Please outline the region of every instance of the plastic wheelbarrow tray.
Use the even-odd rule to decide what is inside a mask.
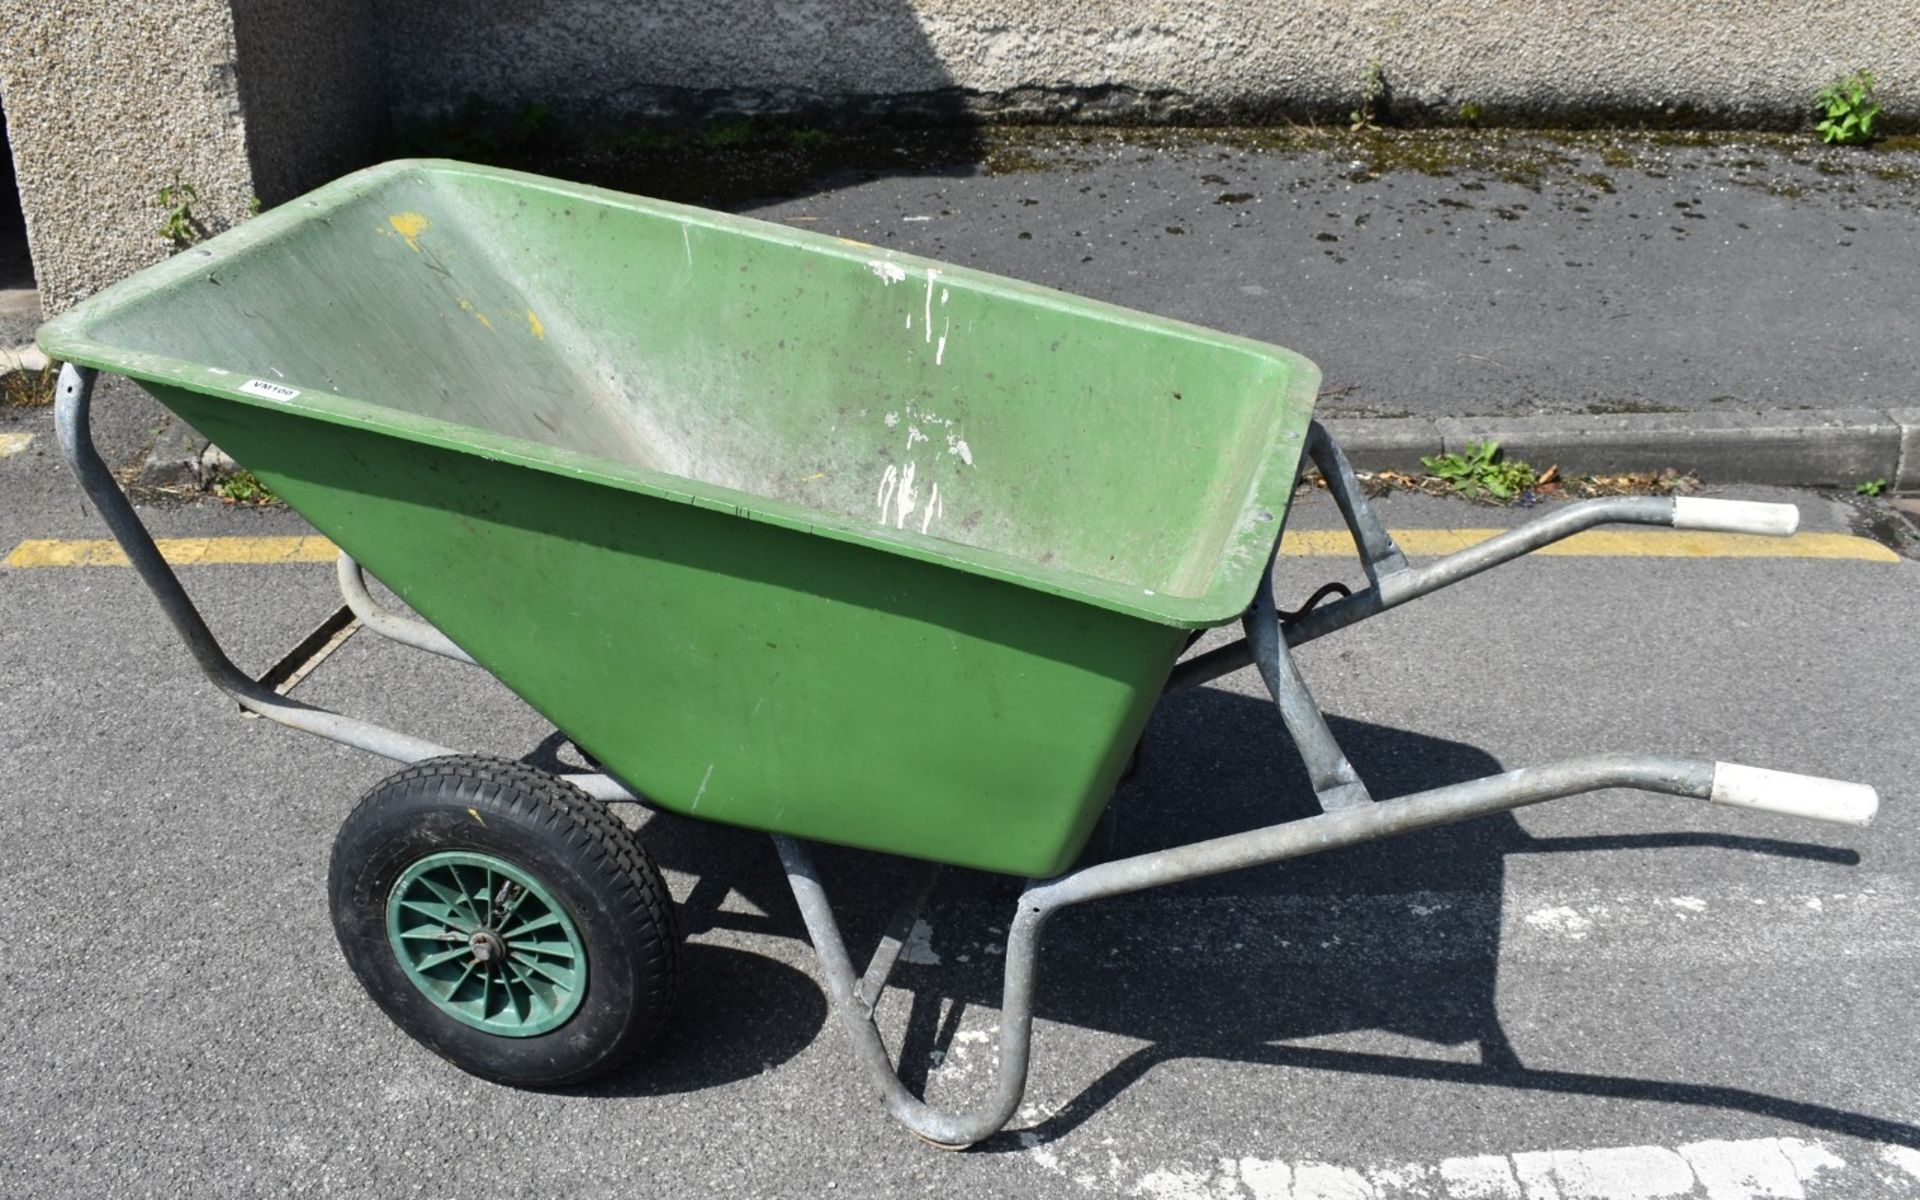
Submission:
[[[64,447],[85,489],[211,680],[253,712],[411,765],[367,794],[336,841],[330,883],[335,925],[348,961],[375,1000],[410,1034],[469,1071],[522,1086],[570,1083],[624,1064],[648,1044],[671,1005],[678,939],[660,876],[608,803],[635,802],[774,834],[838,1013],[893,1115],[931,1143],[963,1147],[1001,1128],[1024,1091],[1038,937],[1051,912],[1081,902],[1606,788],[1625,787],[1864,825],[1878,804],[1870,787],[1710,762],[1632,754],[1576,759],[1379,802],[1368,795],[1295,668],[1290,648],[1588,527],[1608,521],[1790,535],[1792,506],[1641,496],[1580,502],[1447,558],[1412,567],[1367,505],[1339,448],[1310,418],[1319,372],[1292,352],[961,268],[738,217],[453,162],[396,162],[348,176],[109,288],[41,329],[40,346],[64,362],[56,413]],[[341,548],[341,590],[365,628],[487,669],[603,768],[564,776],[474,755],[307,705],[232,667],[91,445],[87,410],[97,370],[130,376],[243,463]],[[1306,766],[1321,815],[1105,862],[1087,846],[1158,697],[1256,665]],[[939,863],[1029,876],[1009,929],[997,1084],[967,1113],[927,1108],[896,1077],[871,1016]],[[1270,579],[1291,493],[1311,461],[1347,518],[1369,587],[1278,615]],[[926,859],[931,865],[858,975],[814,873],[812,839]],[[1188,656],[1193,630],[1239,622],[1243,638]],[[419,615],[383,610],[367,590],[363,563]]]

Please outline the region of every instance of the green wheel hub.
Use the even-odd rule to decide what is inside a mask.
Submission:
[[[586,992],[588,963],[584,945],[571,918],[538,879],[523,869],[491,854],[441,851],[413,862],[395,882],[387,903],[387,928],[390,945],[407,978],[443,1012],[466,1025],[506,1037],[530,1037],[556,1029],[574,1015]]]

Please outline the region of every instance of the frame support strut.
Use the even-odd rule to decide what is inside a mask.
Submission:
[[[63,451],[81,487],[209,681],[246,710],[293,728],[406,764],[456,753],[434,742],[283,696],[242,672],[225,653],[97,451],[90,432],[90,402],[98,371],[69,364],[62,366],[56,389],[56,432]],[[600,800],[633,802],[638,797],[607,774],[573,774],[564,777]]]

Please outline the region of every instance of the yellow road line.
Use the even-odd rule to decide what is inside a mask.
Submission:
[[[9,457],[25,449],[33,441],[34,433],[8,431],[10,432],[0,432],[0,459]]]
[[[328,539],[315,535],[300,536],[169,538],[155,539],[166,561],[178,566],[322,563],[333,561],[338,551]],[[31,539],[18,544],[0,565],[17,568],[125,566],[129,563],[117,543],[110,540]]]
[[[1588,530],[1534,552],[1542,555],[1596,557],[1736,558],[1818,559],[1898,563],[1898,555],[1878,543],[1848,534],[1804,533],[1782,539],[1740,534],[1645,529],[1625,530]],[[166,560],[177,566],[323,563],[332,561],[338,551],[328,539],[315,535],[267,537],[217,537],[157,539]],[[112,540],[31,539],[18,544],[0,565],[11,568],[126,566],[128,560]],[[1425,528],[1393,530],[1392,535],[1409,557],[1440,557],[1475,545],[1503,531],[1490,528]],[[1346,530],[1289,530],[1280,550],[1286,556],[1352,557],[1355,551]]]
[[[1756,535],[1653,529],[1597,529],[1579,533],[1533,552],[1540,555],[1598,557],[1757,558],[1833,559],[1898,563],[1899,556],[1886,547],[1864,538],[1837,533],[1801,533],[1784,539]],[[1417,558],[1441,556],[1466,549],[1504,531],[1490,528],[1421,528],[1390,531],[1406,555]],[[1343,530],[1288,530],[1281,548],[1282,554],[1304,556],[1353,556],[1351,536]]]

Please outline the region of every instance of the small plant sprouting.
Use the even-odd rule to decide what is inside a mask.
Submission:
[[[60,364],[51,362],[39,371],[23,368],[0,375],[0,408],[36,408],[49,406],[54,402],[56,381]]]
[[[247,211],[249,217],[257,216],[263,211],[263,203],[260,197],[256,194],[250,196],[248,204]]]
[[[1350,131],[1355,133],[1366,132],[1378,132],[1380,128],[1378,121],[1389,93],[1381,60],[1377,58],[1370,61],[1361,81],[1359,107],[1350,113]]]
[[[1855,493],[1867,497],[1877,497],[1883,494],[1887,487],[1887,480],[1883,478],[1876,478],[1861,483],[1854,488]]]
[[[1527,463],[1505,460],[1496,441],[1470,443],[1466,454],[1445,453],[1420,459],[1430,474],[1448,484],[1455,492],[1476,497],[1484,493],[1502,501],[1510,500],[1536,484],[1536,474]]]
[[[1815,128],[1826,144],[1865,145],[1876,137],[1876,125],[1882,109],[1874,100],[1875,79],[1870,71],[1863,69],[1830,84],[1815,96],[1815,109],[1823,116]]]
[[[238,505],[263,506],[277,503],[277,498],[270,488],[251,472],[242,468],[213,481],[209,487],[210,491],[226,503]]]
[[[197,199],[197,191],[192,184],[177,182],[159,189],[158,199],[164,210],[164,215],[158,231],[160,236],[177,250],[189,248],[205,236],[205,228],[193,211],[193,205]]]
[[[1462,124],[1471,128],[1477,128],[1483,119],[1485,114],[1483,106],[1472,101],[1461,104],[1458,110],[1458,118]]]

